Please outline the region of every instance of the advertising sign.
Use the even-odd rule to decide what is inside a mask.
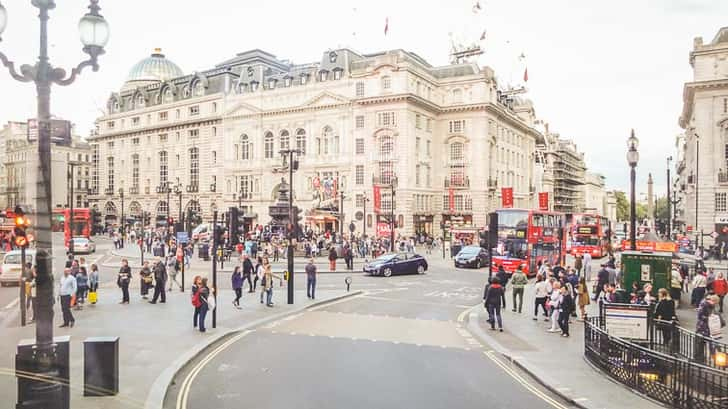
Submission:
[[[390,224],[385,222],[378,222],[377,225],[377,236],[380,237],[390,237],[391,233]]]
[[[178,231],[176,234],[176,239],[178,243],[185,244],[189,242],[189,237],[187,232],[185,231]]]
[[[375,185],[373,188],[373,194],[374,198],[373,202],[374,208],[374,212],[377,214],[381,212],[381,187]]]
[[[501,191],[502,199],[502,207],[507,208],[512,208],[514,203],[513,198],[513,188],[511,187],[505,187],[507,188],[502,188],[502,193]]]
[[[597,234],[597,227],[595,226],[579,226],[577,232],[579,234]]]
[[[636,244],[636,250],[641,251],[673,252],[677,252],[677,247],[676,243],[672,242],[661,242],[645,241],[637,240],[635,244]],[[622,240],[622,249],[630,249],[630,240]]]
[[[648,340],[648,319],[649,307],[645,306],[641,306],[620,304],[604,304],[605,327],[607,334],[620,338],[634,340]]]
[[[539,210],[548,211],[549,209],[549,196],[548,192],[541,192],[538,194]]]

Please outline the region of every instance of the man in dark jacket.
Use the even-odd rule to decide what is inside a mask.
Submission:
[[[166,268],[164,264],[159,257],[155,261],[155,265],[153,271],[154,276],[155,280],[155,285],[153,299],[149,302],[152,304],[156,304],[158,297],[161,303],[166,303],[166,297],[165,286],[167,279],[167,273]]]
[[[251,277],[254,271],[254,267],[252,262],[246,253],[244,254],[243,269],[243,282],[247,281],[249,285],[249,293],[253,293],[254,291],[252,282]]]
[[[606,268],[604,263],[598,273],[598,279],[596,291],[593,300],[597,301],[601,292],[602,292],[605,285],[609,284],[609,272]]]
[[[500,278],[496,277],[492,279],[491,283],[486,286],[484,292],[484,306],[488,312],[489,316],[488,321],[491,326],[491,330],[495,330],[495,321],[497,320],[500,332],[503,332],[503,329],[501,313],[501,303],[505,306],[505,294],[504,287],[500,286]]]
[[[507,284],[512,274],[509,274],[504,268],[502,264],[501,264],[496,275],[496,277],[499,281],[499,283],[502,287],[504,292]],[[506,307],[505,297],[503,297],[503,301],[502,308],[505,309]]]
[[[337,253],[334,245],[331,245],[329,251],[328,259],[330,263],[330,271],[335,273],[336,269],[336,265]]]

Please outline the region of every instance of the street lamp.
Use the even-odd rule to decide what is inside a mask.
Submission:
[[[35,82],[37,93],[38,158],[40,169],[37,185],[42,187],[36,194],[36,213],[44,217],[38,217],[36,239],[38,249],[36,255],[37,276],[36,281],[37,285],[36,348],[29,371],[36,375],[35,381],[26,380],[27,390],[18,390],[29,394],[19,394],[18,405],[25,405],[23,396],[31,396],[37,406],[52,408],[71,405],[61,385],[55,377],[58,373],[54,364],[61,359],[67,366],[68,356],[59,357],[53,342],[53,278],[51,268],[51,250],[52,246],[51,223],[52,208],[51,199],[51,162],[50,91],[53,84],[64,86],[71,85],[85,67],[91,67],[95,72],[99,70],[98,57],[104,53],[104,48],[109,38],[109,25],[99,13],[98,0],[90,0],[89,11],[79,22],[79,29],[84,52],[89,55],[89,59],[80,63],[67,75],[66,70],[50,65],[48,53],[48,27],[49,11],[55,8],[55,0],[32,0],[32,5],[39,9],[40,33],[40,43],[38,61],[33,65],[22,65],[19,73],[15,68],[15,64],[4,54],[0,52],[0,62],[7,68],[12,78],[21,82]],[[8,19],[7,11],[0,1],[0,35],[5,31]],[[53,383],[47,382],[48,379],[54,379]]]
[[[125,226],[124,205],[124,191],[123,187],[121,188],[120,188],[118,192],[120,197],[121,203],[121,239],[120,244],[121,242],[121,248],[125,247],[124,246],[124,239],[126,231],[125,230]]]
[[[181,223],[183,227],[184,225],[183,215],[182,204],[182,199],[183,187],[182,183],[178,183],[174,188],[174,193],[178,196],[179,204],[179,219],[178,217],[179,223]]]
[[[282,157],[283,163],[283,168],[287,167],[289,172],[289,195],[288,200],[289,222],[287,227],[288,233],[287,264],[288,273],[287,288],[287,304],[294,304],[294,236],[295,232],[294,223],[293,198],[294,191],[293,188],[293,175],[294,171],[298,170],[298,161],[297,157],[303,152],[298,149],[284,149],[279,151]],[[294,160],[294,153],[297,158]]]
[[[370,201],[369,197],[367,196],[366,192],[364,192],[363,197],[363,237],[364,241],[366,238],[366,232],[367,222],[366,218],[367,214],[366,209],[366,203]]]
[[[628,150],[627,153],[627,161],[631,169],[630,172],[630,229],[631,227],[630,236],[630,247],[632,251],[636,250],[636,195],[635,191],[636,175],[636,169],[639,159],[638,147],[639,141],[632,128],[631,134],[627,141]]]
[[[68,164],[69,170],[68,175],[68,179],[70,183],[69,214],[69,228],[70,234],[69,243],[69,247],[68,251],[72,258],[75,258],[74,249],[74,236],[75,232],[74,225],[75,218],[74,211],[74,181],[75,167],[81,165],[81,162],[74,161],[70,161]],[[0,10],[0,14],[2,13]]]
[[[667,159],[667,213],[666,230],[667,240],[670,241],[672,236],[671,231],[671,198],[670,194],[671,194],[670,188],[671,182],[670,172],[671,162],[673,160],[672,156],[668,156]]]
[[[390,227],[390,251],[393,252],[395,251],[395,243],[394,245],[395,237],[395,228],[396,224],[395,215],[395,193],[398,183],[398,179],[396,175],[392,176],[390,181],[391,195],[391,204]]]

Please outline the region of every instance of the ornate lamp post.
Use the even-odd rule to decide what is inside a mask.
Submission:
[[[288,167],[290,189],[288,199],[288,210],[289,214],[287,227],[288,233],[287,264],[288,273],[287,288],[287,304],[294,304],[294,255],[295,243],[294,245],[295,234],[293,202],[293,174],[298,168],[298,156],[303,152],[298,149],[285,149],[278,152],[282,155],[283,167]]]
[[[118,192],[120,197],[121,205],[121,221],[120,225],[121,229],[121,246],[123,249],[124,245],[124,240],[126,233],[125,225],[124,206],[124,187],[120,188]]]
[[[37,295],[36,338],[37,350],[27,371],[40,375],[36,381],[26,384],[28,390],[19,390],[18,400],[19,404],[32,399],[40,407],[53,408],[68,407],[68,394],[64,400],[63,386],[54,379],[59,375],[58,364],[59,359],[68,361],[68,357],[58,357],[57,346],[53,344],[53,282],[50,253],[52,248],[51,223],[51,166],[50,91],[53,84],[64,86],[70,85],[86,66],[97,72],[99,68],[97,58],[104,53],[104,49],[109,37],[109,26],[99,12],[98,0],[90,0],[89,11],[79,22],[80,39],[83,45],[83,50],[91,58],[82,62],[67,75],[66,70],[52,66],[49,61],[48,50],[48,27],[49,11],[55,8],[55,0],[31,0],[31,4],[39,9],[40,31],[40,47],[38,61],[33,65],[23,64],[18,72],[15,68],[15,64],[4,54],[0,52],[0,62],[6,67],[13,78],[21,82],[34,82],[37,90],[38,158],[40,171],[37,180],[36,207],[37,219],[36,223],[37,259]],[[0,36],[5,30],[8,20],[8,14],[4,6],[0,2]],[[53,382],[43,381],[52,378]]]
[[[398,185],[398,179],[396,175],[393,175],[390,182],[391,192],[391,204],[390,227],[390,251],[393,252],[395,251],[395,229],[396,225],[395,214],[395,208],[396,204],[395,199],[396,190]]]
[[[639,154],[637,149],[639,144],[639,141],[632,130],[627,142],[628,149],[627,154],[627,161],[631,169],[630,174],[630,250],[636,250],[636,195],[635,191],[636,175],[636,171],[635,169],[639,160]]]

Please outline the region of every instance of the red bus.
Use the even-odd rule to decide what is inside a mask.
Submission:
[[[61,208],[57,209],[53,209],[53,219],[60,222],[62,220],[64,235],[64,244],[66,248],[68,248],[71,237],[83,237],[90,238],[92,230],[92,221],[91,210],[87,208],[74,208],[73,211],[74,215],[73,219],[73,223],[70,223],[70,209],[66,208]]]
[[[524,265],[524,272],[531,277],[536,274],[539,262],[543,263],[548,261],[553,266],[560,264],[565,252],[565,242],[562,238],[565,217],[563,213],[526,209],[497,209],[498,218],[498,243],[493,250],[493,271],[497,271],[499,265],[503,265],[505,270],[511,272],[516,270],[519,265]]]
[[[590,253],[593,258],[601,258],[608,254],[609,240],[608,234],[609,226],[608,218],[594,214],[572,214],[569,223],[569,251],[572,255]]]

